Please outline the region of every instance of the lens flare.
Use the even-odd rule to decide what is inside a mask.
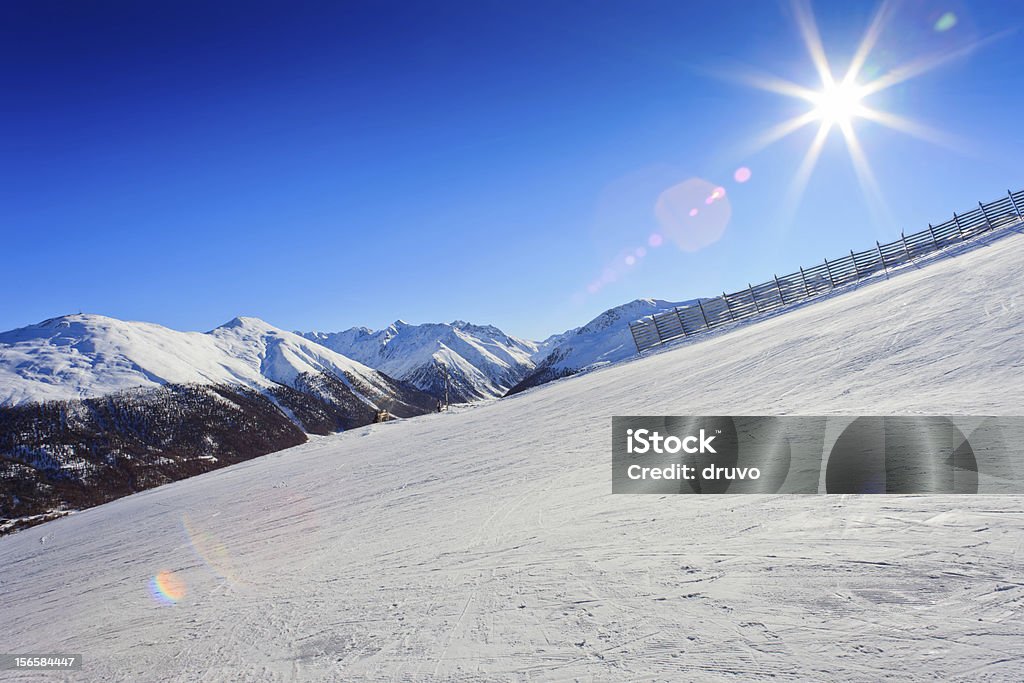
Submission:
[[[234,561],[226,546],[211,533],[205,529],[187,513],[182,514],[182,528],[186,535],[196,556],[210,569],[218,576],[234,584],[236,583],[236,574]]]
[[[588,294],[595,295],[606,287],[628,277],[632,269],[639,266],[640,262],[647,254],[647,248],[643,246],[625,249],[621,251],[603,268],[600,276],[586,285],[585,289]],[[573,300],[582,302],[585,296],[584,292],[580,291],[573,295]],[[650,237],[660,244],[661,236],[654,233]]]
[[[955,27],[958,22],[958,19],[955,13],[951,12],[946,12],[937,20],[934,26],[934,30],[937,32],[945,32]]]
[[[661,246],[663,242],[663,238],[660,234],[654,233],[649,236],[648,241],[649,246],[656,248]]]
[[[669,188],[662,192],[655,205],[655,215],[664,236],[672,241],[683,251],[696,252],[717,242],[723,235],[731,218],[731,207],[723,188],[700,178],[692,178]],[[696,213],[692,207],[700,202],[706,205],[702,211]]]
[[[175,604],[185,597],[186,591],[186,586],[184,580],[175,573],[167,570],[164,570],[159,572],[150,579],[150,591],[155,600],[164,605],[171,605]]]
[[[744,183],[750,180],[752,173],[749,168],[744,166],[737,169],[734,173],[734,180],[739,183]]]

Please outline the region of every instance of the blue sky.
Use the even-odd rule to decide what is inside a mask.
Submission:
[[[808,103],[751,87],[730,76],[756,69],[814,88],[818,80],[787,2],[391,2],[371,3],[13,2],[1,8],[0,213],[5,288],[0,330],[79,310],[203,331],[238,315],[255,315],[286,329],[325,329],[459,319],[495,324],[515,335],[538,338],[585,322],[607,308],[643,296],[682,300],[744,286],[926,225],[1023,186],[1024,129],[1021,125],[1022,3],[909,0],[896,6],[864,67],[865,79],[905,64],[980,43],[961,57],[869,97],[864,102],[946,133],[954,150],[862,119],[853,123],[885,204],[865,199],[841,133],[831,132],[799,203],[787,209],[796,171],[817,130],[813,124],[760,150],[749,144],[764,130],[812,107]],[[725,189],[731,217],[718,239],[686,252],[670,240],[651,248],[650,235],[664,232],[654,210],[662,191],[693,179]],[[879,5],[817,2],[814,11],[828,56],[841,73]],[[744,184],[733,179],[740,166],[752,172]],[[623,264],[641,246],[647,252],[632,265]]]

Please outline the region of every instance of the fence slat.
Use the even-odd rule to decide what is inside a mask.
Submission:
[[[629,327],[635,344],[638,350],[638,352],[650,347],[648,347],[639,339],[638,339],[636,330],[639,326],[635,323],[631,323]]]

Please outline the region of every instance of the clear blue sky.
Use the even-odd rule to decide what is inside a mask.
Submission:
[[[751,67],[814,88],[817,79],[787,2],[280,2],[54,2],[27,0],[0,7],[0,71],[4,96],[0,112],[0,231],[4,282],[0,330],[79,310],[203,331],[243,313],[289,329],[322,329],[459,319],[496,324],[512,334],[536,338],[585,322],[607,308],[643,296],[680,300],[740,287],[911,230],[1024,186],[1022,96],[1024,2],[908,0],[892,15],[865,67],[865,74],[882,74],[905,63],[1012,30],[958,59],[871,97],[866,102],[956,136],[962,147],[956,152],[861,119],[853,124],[892,216],[885,218],[865,200],[841,135],[833,130],[796,211],[785,211],[782,202],[816,130],[812,125],[759,151],[744,148],[758,133],[810,106],[721,76]],[[621,260],[660,230],[653,207],[663,190],[694,177],[725,188],[733,215],[720,239],[693,252],[667,242],[624,269]],[[828,56],[841,72],[878,6],[853,1],[813,5]],[[737,184],[732,175],[741,166],[751,169],[750,181]],[[610,267],[617,279],[593,286]]]

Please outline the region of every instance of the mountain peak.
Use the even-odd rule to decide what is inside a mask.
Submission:
[[[438,395],[447,389],[453,401],[459,402],[500,396],[535,367],[532,356],[538,349],[535,343],[510,337],[494,326],[479,326],[458,319],[449,323],[427,323],[415,325],[399,319],[383,330],[369,334],[360,334],[351,330],[340,333],[306,333],[306,337],[342,354],[391,376]],[[447,374],[438,368],[438,357],[448,369]]]
[[[692,305],[693,301],[675,302],[650,298],[639,298],[606,310],[583,326],[546,340],[542,345],[553,350],[539,362],[536,370],[511,389],[512,393],[593,367],[619,361],[634,355],[636,349],[628,324],[638,318],[673,309],[678,306]]]
[[[248,316],[237,316],[214,329],[253,329],[258,330],[277,329],[260,318]]]
[[[64,327],[69,327],[74,324],[87,324],[118,322],[116,319],[97,314],[83,313],[74,313],[47,319],[29,327],[53,329]]]

